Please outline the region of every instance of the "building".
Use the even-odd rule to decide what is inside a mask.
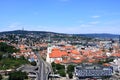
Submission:
[[[103,65],[94,64],[86,63],[88,64],[84,63],[86,64],[82,64],[80,65],[75,67],[75,73],[76,77],[80,78],[80,79],[84,78],[82,79],[87,78],[98,78],[107,77],[111,77],[113,72],[113,71],[112,67],[102,66]]]
[[[115,58],[113,62],[110,63],[113,68],[113,72],[116,73],[117,71],[120,75],[120,58]]]

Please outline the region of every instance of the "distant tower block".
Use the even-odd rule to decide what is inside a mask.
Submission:
[[[51,42],[51,38],[50,35],[48,41]]]
[[[48,40],[49,44],[51,41],[51,36],[49,32]]]
[[[120,34],[119,36],[119,40],[118,45],[120,50]]]
[[[22,31],[24,31],[24,27],[22,27]]]
[[[119,44],[120,42],[120,34],[119,36]]]

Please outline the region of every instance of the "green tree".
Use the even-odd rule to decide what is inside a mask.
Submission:
[[[9,76],[9,80],[21,80],[28,79],[28,77],[26,72],[17,71],[17,72],[10,73]]]
[[[0,44],[0,51],[6,53],[20,52],[18,51],[20,50],[15,48],[15,47],[2,42]]]
[[[73,76],[72,72],[69,72],[68,75],[71,80],[73,77]]]
[[[52,67],[55,67],[56,64],[53,62],[51,63]]]
[[[35,61],[34,61],[30,63],[31,65],[36,66],[37,65]]]
[[[52,65],[53,70],[55,74],[60,74],[60,76],[65,77],[66,75],[65,70],[65,66],[60,64],[57,64],[53,62],[51,65]]]
[[[76,66],[72,65],[68,65],[67,69],[67,73],[72,72],[74,72],[74,67]]]
[[[0,60],[2,60],[3,54],[3,52],[0,52]]]
[[[2,80],[2,78],[3,78],[1,74],[0,75],[0,80]]]
[[[21,58],[16,58],[10,57],[12,58],[4,58],[1,60],[0,61],[0,69],[3,70],[12,68],[16,68],[20,66],[21,65],[26,64],[30,64],[28,60],[24,59],[23,57]]]
[[[60,64],[56,64],[56,69],[58,70],[65,69],[65,66]]]
[[[64,69],[60,69],[62,70],[58,70],[57,73],[61,75],[59,76],[66,77],[66,74]]]
[[[74,70],[75,65],[68,65],[67,70],[68,75],[70,79],[73,78],[73,74],[71,74],[75,71]]]
[[[56,73],[56,71],[61,70],[65,70],[65,66],[60,64],[57,64],[53,62],[52,64],[51,62],[52,67],[54,72]]]

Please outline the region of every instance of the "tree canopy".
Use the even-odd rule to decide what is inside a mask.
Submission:
[[[66,75],[65,70],[65,66],[60,64],[57,64],[53,62],[51,65],[52,65],[53,70],[55,74],[60,74],[60,76],[65,77]]]
[[[17,52],[20,50],[15,48],[15,47],[2,42],[0,44],[0,52],[8,53],[12,53]]]
[[[68,65],[67,70],[68,75],[70,79],[74,76],[73,75],[72,73],[74,72],[74,69],[75,65]]]
[[[9,79],[7,80],[21,80],[28,79],[27,73],[25,72],[17,71],[9,74]]]
[[[14,68],[18,67],[23,64],[29,63],[27,60],[22,57],[18,58],[20,59],[12,57],[11,54],[15,52],[16,52],[20,51],[13,46],[11,46],[5,43],[1,42],[0,45],[0,70],[4,70],[12,68]]]
[[[0,80],[2,80],[2,75],[0,73]]]

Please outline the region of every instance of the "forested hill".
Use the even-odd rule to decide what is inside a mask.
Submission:
[[[0,34],[24,34],[22,35],[27,34],[35,34],[40,35],[38,34],[43,35],[55,34],[60,35],[72,35],[74,34],[69,34],[59,33],[54,32],[42,31],[30,31],[20,30],[16,30],[14,31],[10,31],[0,32]],[[110,34],[104,33],[98,34],[100,33],[97,33],[93,34],[75,34],[73,35],[76,36],[81,36],[93,38],[112,38],[110,39],[115,38],[119,38],[119,35],[117,34]]]
[[[104,39],[108,38],[111,39],[115,38],[119,38],[119,35],[117,34],[108,34],[105,33],[101,34],[78,34],[76,35],[83,36],[93,38],[106,38]]]

